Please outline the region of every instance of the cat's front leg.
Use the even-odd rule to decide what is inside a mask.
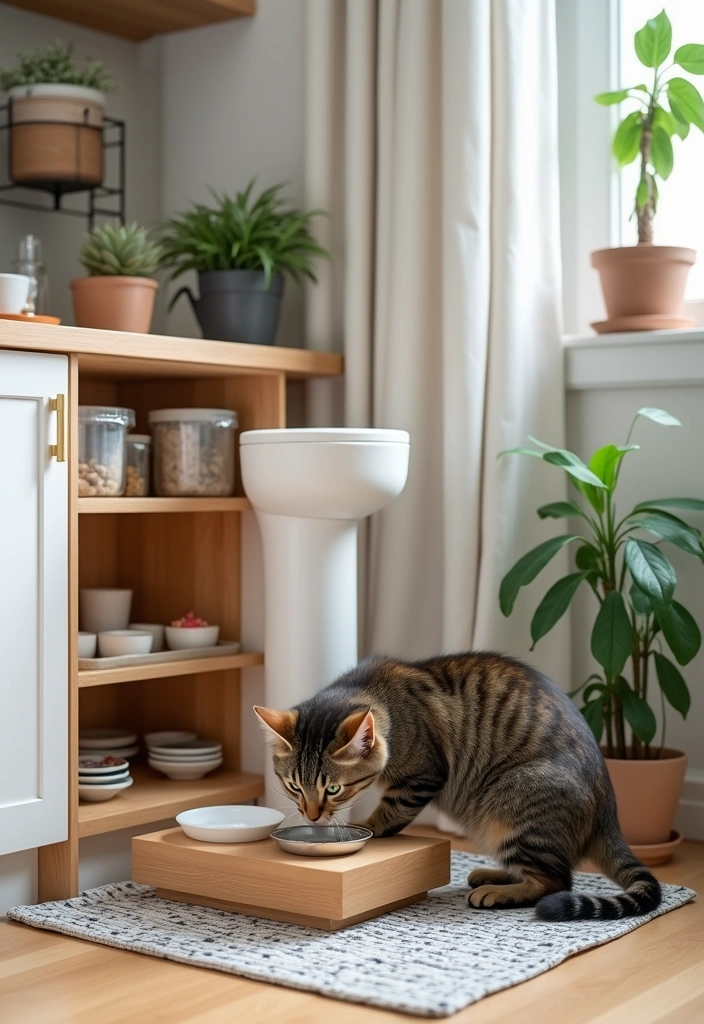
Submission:
[[[375,837],[383,837],[395,835],[411,823],[425,806],[436,796],[439,789],[436,784],[426,780],[414,780],[411,782],[387,787],[377,807],[370,817],[362,826],[372,831]]]

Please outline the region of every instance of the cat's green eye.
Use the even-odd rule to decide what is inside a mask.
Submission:
[[[327,786],[327,793],[330,795],[335,795],[339,793],[341,789],[341,785],[335,784]]]

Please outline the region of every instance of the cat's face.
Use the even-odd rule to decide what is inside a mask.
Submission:
[[[376,731],[372,710],[357,711],[344,717],[333,730],[333,735],[327,740],[309,735],[304,743],[297,710],[283,711],[260,707],[253,707],[272,746],[274,768],[284,794],[297,805],[300,812],[312,823],[329,824],[336,812],[355,802],[357,797],[374,782],[384,768],[387,759],[386,742]]]

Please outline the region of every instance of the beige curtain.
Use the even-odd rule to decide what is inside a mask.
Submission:
[[[516,558],[551,532],[534,514],[538,504],[565,496],[556,472],[534,459],[495,458],[501,449],[523,443],[528,432],[559,446],[563,437],[563,383],[560,335],[555,30],[552,0],[307,0],[307,202],[332,212],[323,232],[335,259],[307,295],[308,336],[312,347],[345,350],[345,423],[409,429],[412,440],[411,471],[405,494],[372,522],[365,557],[363,649],[414,657],[472,647],[497,649],[530,659],[568,689],[568,636],[565,622],[529,654],[529,620],[538,600],[564,567],[556,564],[520,599],[512,619],[503,619],[498,608],[499,580]],[[310,397],[313,422],[334,422],[335,398],[320,392]]]

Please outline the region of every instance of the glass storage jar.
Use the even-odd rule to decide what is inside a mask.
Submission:
[[[135,423],[135,413],[132,409],[98,406],[78,406],[79,434],[78,497],[106,496],[113,497],[122,495],[125,487],[125,439],[128,431]]]
[[[126,440],[126,474],[125,497],[141,497],[148,496],[149,492],[151,449],[152,439],[150,435],[136,434],[128,434]]]
[[[235,437],[238,424],[237,413],[230,410],[195,408],[153,410],[148,416],[154,444],[154,481],[156,494],[160,496],[228,496],[233,494],[235,485]]]

